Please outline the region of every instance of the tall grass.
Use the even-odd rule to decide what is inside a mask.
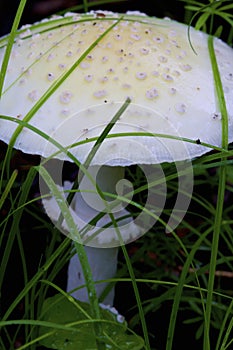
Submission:
[[[177,178],[176,169],[169,164],[164,164],[163,169],[168,190],[168,197],[162,216],[146,235],[127,246],[122,245],[119,257],[119,267],[116,278],[109,281],[116,285],[116,306],[126,317],[129,326],[118,336],[125,340],[125,349],[170,350],[195,343],[194,348],[203,348],[203,350],[225,350],[233,347],[233,294],[232,290],[233,264],[233,147],[228,145],[228,132],[227,115],[222,86],[214,53],[212,35],[209,39],[209,52],[215,79],[215,84],[223,121],[222,147],[215,151],[193,161],[194,181],[194,188],[189,209],[184,219],[175,232],[168,234],[164,233],[167,219],[171,213],[177,191]],[[105,336],[115,350],[120,347],[107,332],[105,326],[116,325],[115,321],[104,317],[99,309],[91,273],[82,246],[76,245],[77,252],[83,259],[90,295],[90,309],[74,302],[65,291],[66,268],[69,261],[74,253],[69,239],[59,232],[47,218],[41,207],[41,195],[37,193],[39,172],[56,197],[60,197],[53,182],[39,162],[28,162],[15,166],[19,153],[13,149],[16,133],[7,151],[2,144],[1,162],[0,205],[1,212],[0,255],[0,349],[41,349],[44,340],[55,333],[60,334],[70,334],[77,331],[77,326],[85,332],[84,323],[93,328],[97,338],[96,349],[106,348],[100,337],[104,328]],[[190,0],[183,1],[185,8],[184,20],[209,33],[220,35],[225,32],[223,25],[230,26],[226,40],[231,45],[233,36],[231,11],[233,7],[230,1],[208,1],[202,3]],[[68,322],[64,324],[43,318],[45,300],[57,293],[66,301],[70,301],[81,316],[77,323]],[[133,215],[143,210],[147,187],[154,184],[147,184],[140,168],[133,166],[128,168],[126,176],[134,183],[135,193],[130,209]],[[14,38],[27,0],[21,0],[9,38],[5,57],[0,74],[0,91],[1,93]],[[72,230],[77,230],[61,196],[61,209]],[[28,115],[28,119],[32,118],[36,110],[55,90],[51,90]],[[87,0],[74,9],[82,11],[89,11],[90,5]],[[93,1],[91,6],[99,6],[104,3],[113,4],[113,1]],[[38,252],[34,240],[42,246]],[[124,338],[126,330],[133,338]],[[188,335],[189,341],[185,343],[184,331]],[[25,126],[21,121],[17,133]],[[103,138],[107,137],[109,131],[105,130]],[[135,333],[145,339],[143,343]],[[215,18],[221,19],[220,26]],[[63,145],[56,145],[60,151]],[[95,142],[102,142],[101,138]],[[117,229],[117,222],[113,222]],[[46,138],[50,135],[41,135]]]

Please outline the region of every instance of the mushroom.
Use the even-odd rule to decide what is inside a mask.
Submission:
[[[223,87],[228,115],[228,121],[223,121],[217,96],[208,46],[208,35],[191,27],[188,40],[188,26],[169,19],[160,19],[137,13],[121,14],[100,11],[87,14],[68,13],[63,17],[56,17],[22,28],[16,37],[8,64],[0,104],[0,138],[7,143],[14,137],[14,147],[27,153],[38,154],[45,158],[52,156],[61,160],[72,161],[70,153],[83,165],[96,140],[126,100],[130,99],[131,103],[113,126],[110,134],[105,138],[90,164],[70,207],[72,215],[78,228],[85,231],[82,237],[94,275],[94,280],[103,280],[115,276],[118,246],[136,239],[152,227],[140,215],[131,218],[125,208],[130,201],[131,188],[124,179],[124,167],[132,164],[145,165],[175,162],[177,166],[222,145],[222,124],[228,127],[228,143],[233,142],[233,49],[219,39],[214,38],[214,48]],[[68,290],[77,286],[77,272],[82,285],[83,279],[77,256],[71,259],[69,269]],[[60,211],[57,201],[53,198],[44,201],[45,210],[55,223],[59,219]],[[7,42],[7,37],[0,40],[0,63],[3,59]],[[73,294],[78,298],[87,299],[84,289]],[[175,219],[175,214],[169,224],[173,229],[182,218]],[[162,212],[164,197],[159,203],[155,216]],[[101,212],[105,213],[94,225],[89,223]],[[60,228],[67,233],[67,226],[64,219]],[[113,304],[113,291],[106,302]],[[105,284],[101,284],[97,294],[100,295]],[[71,189],[71,184],[65,183],[64,188]],[[63,183],[57,184],[62,191]],[[37,128],[41,133],[34,133]],[[118,230],[113,223],[117,222]],[[112,212],[107,210],[110,205]]]

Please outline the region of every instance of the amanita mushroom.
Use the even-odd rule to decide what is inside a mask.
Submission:
[[[91,174],[100,168],[101,172],[101,180],[94,173],[94,179],[102,191],[115,194],[115,186],[123,174],[123,167],[132,164],[155,164],[188,160],[200,156],[213,148],[222,146],[222,128],[223,122],[228,129],[228,142],[233,142],[233,50],[221,40],[214,38],[214,48],[223,86],[228,114],[228,120],[223,121],[217,96],[208,46],[208,35],[190,28],[191,45],[188,36],[188,27],[172,20],[153,18],[133,13],[121,14],[105,12],[95,12],[83,15],[69,13],[63,17],[56,17],[22,28],[15,39],[9,62],[0,103],[0,115],[9,117],[0,119],[0,138],[8,144],[13,134],[17,129],[19,121],[24,121],[38,129],[67,149],[77,158],[80,163],[84,163],[95,142],[92,138],[97,138],[123,103],[129,97],[132,102],[114,126],[111,133],[116,135],[105,139],[88,169]],[[116,271],[118,238],[113,226],[105,229],[87,244],[90,249],[89,261],[92,266],[92,250],[100,263],[97,279],[109,278]],[[54,154],[55,158],[71,161],[70,157],[64,152],[58,152],[56,145],[48,141],[25,125],[17,136],[14,147],[28,153],[49,157]],[[82,228],[100,211],[104,208],[101,197],[93,185],[91,190],[95,192],[81,196],[81,192],[77,194],[72,209],[78,223]],[[126,237],[121,237],[125,243],[135,239],[146,231],[147,227],[140,227],[140,222],[135,218],[119,223],[120,232],[126,232]],[[46,209],[54,221],[59,217],[59,209],[52,199],[45,204]],[[104,248],[111,270],[106,276],[99,273],[102,269],[101,259]],[[69,287],[75,287],[72,281],[77,262],[75,258],[71,261]],[[7,37],[0,40],[0,63],[3,59],[7,42]],[[120,217],[126,213],[123,201],[122,207],[113,213]],[[107,211],[103,221],[99,220],[100,227],[110,220]],[[69,148],[74,142],[79,142],[76,147]],[[90,181],[84,189],[90,189]],[[110,230],[112,234],[104,236]],[[112,295],[108,302],[112,304]]]

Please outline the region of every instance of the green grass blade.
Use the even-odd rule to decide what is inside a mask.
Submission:
[[[9,36],[8,43],[6,49],[6,50],[2,64],[0,71],[0,98],[1,98],[3,87],[5,77],[11,52],[13,45],[15,37],[24,8],[26,4],[27,0],[21,0],[18,7],[13,24],[10,35]]]
[[[218,251],[219,241],[222,225],[222,220],[224,197],[225,193],[226,179],[226,166],[222,165],[219,170],[219,175],[218,196],[214,226],[213,233],[212,245],[211,254],[209,275],[208,286],[208,290],[205,315],[205,321],[203,347],[204,350],[211,350],[210,339],[210,329],[212,309],[213,297],[213,293],[214,287],[216,266]],[[215,84],[219,106],[221,112],[222,118],[222,147],[227,150],[228,146],[228,117],[224,95],[216,58],[214,50],[214,39],[211,35],[208,40],[208,44],[210,57],[211,61]]]
[[[190,266],[192,266],[192,262],[197,251],[204,240],[209,232],[208,231],[204,233],[206,234],[201,235],[198,240],[197,240],[193,246],[192,250],[187,254],[187,258],[183,266],[182,270],[175,292],[173,305],[171,313],[168,331],[166,347],[166,350],[170,350],[172,349],[175,330],[176,325],[176,321],[179,310],[179,306],[181,301],[183,288],[184,288],[186,279],[188,272]],[[201,294],[200,293],[202,299],[202,290],[199,285],[197,288]],[[193,288],[193,286],[190,287]]]
[[[22,186],[21,193],[18,204],[21,208],[13,218],[13,221],[10,230],[9,234],[9,238],[6,245],[1,262],[0,269],[0,287],[2,284],[5,273],[6,268],[10,253],[12,249],[13,243],[16,235],[19,229],[19,222],[20,222],[23,211],[24,203],[25,203],[29,193],[32,182],[35,176],[35,169],[31,168],[28,175],[26,180]]]
[[[0,201],[0,209],[1,209],[11,189],[14,184],[15,181],[18,174],[18,170],[15,169],[12,174],[6,185],[6,186],[1,196]]]
[[[115,22],[96,39],[85,51],[79,58],[70,68],[67,72],[66,72],[55,82],[51,85],[51,86],[44,94],[34,105],[31,109],[26,115],[23,119],[24,122],[28,123],[40,108],[48,99],[61,85],[72,73],[80,64],[85,58],[102,39],[121,21],[121,18],[120,18]],[[9,143],[9,144],[13,148],[16,140],[23,128],[23,126],[19,124],[15,131],[14,132]]]

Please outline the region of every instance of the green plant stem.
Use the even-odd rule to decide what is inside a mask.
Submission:
[[[179,281],[175,290],[174,296],[174,300],[170,318],[170,321],[167,336],[166,350],[171,350],[173,345],[174,335],[176,324],[177,317],[182,296],[182,292],[185,285],[186,280],[190,266],[194,268],[196,267],[194,266],[193,266],[192,262],[196,253],[200,246],[201,242],[203,242],[208,234],[208,230],[206,233],[200,236],[193,246],[191,251],[188,253],[185,249],[185,253],[187,257],[187,258],[183,266]],[[201,298],[203,301],[203,294],[197,276],[195,275],[198,285],[198,289],[200,293]]]
[[[78,230],[69,211],[69,209],[62,195],[50,175],[47,171],[43,166],[39,166],[38,170],[58,204],[64,218],[65,219],[70,233],[72,232],[71,236],[74,236],[79,243],[74,242],[79,258],[83,271],[85,277],[86,285],[88,292],[89,300],[92,312],[93,318],[97,319],[101,319],[98,301],[96,294],[95,285],[93,280],[92,275],[91,269],[88,261],[84,247],[81,242],[80,235]],[[101,336],[101,326],[97,323],[95,327],[97,338]],[[101,344],[99,348],[101,350]]]
[[[26,180],[22,186],[21,192],[18,204],[19,207],[22,207],[14,217],[13,220],[9,234],[9,237],[7,241],[6,247],[5,247],[3,256],[1,260],[0,269],[0,286],[2,285],[5,274],[6,269],[12,247],[16,236],[19,229],[19,223],[21,219],[23,211],[23,205],[25,203],[29,193],[30,189],[30,187],[35,176],[35,169],[31,168],[29,172]]]
[[[89,302],[91,307],[92,312],[92,316],[96,319],[101,319],[100,309],[98,300],[95,287],[95,284],[92,277],[92,273],[86,253],[83,245],[76,242],[74,242],[74,245],[76,249],[82,268],[85,281],[87,286]],[[102,328],[102,324],[97,322],[93,324],[97,338],[96,340],[97,348],[99,350],[105,349],[105,344],[101,341],[101,337],[103,336]]]
[[[217,260],[219,241],[222,223],[222,219],[224,198],[225,193],[226,181],[226,165],[220,165],[219,174],[219,178],[216,213],[214,224],[213,236],[211,254],[209,275],[208,286],[207,290],[208,290],[207,296],[205,318],[204,337],[203,350],[211,350],[210,339],[210,328],[211,318],[213,299],[213,293],[214,287],[216,266]],[[222,120],[222,148],[225,150],[228,146],[228,117],[224,95],[223,89],[219,72],[216,58],[214,50],[214,39],[211,35],[208,40],[208,45],[210,57],[213,73],[215,85],[219,106],[221,112]],[[225,161],[224,157],[222,157],[221,161]]]
[[[79,170],[81,174],[79,174],[76,178],[72,187],[72,190],[75,189],[77,190],[79,186],[79,183],[81,183],[83,177],[86,175],[88,176],[88,172],[86,169],[90,166],[91,162],[96,154],[105,138],[107,137],[113,127],[128,107],[131,102],[130,98],[126,98],[126,100],[113,117],[112,119],[107,125],[96,141],[93,147],[87,157],[83,166],[82,167],[80,163],[80,168]],[[68,204],[70,204],[76,192],[72,191],[67,195],[67,200]],[[100,195],[103,196],[99,188],[98,190]]]
[[[96,294],[95,286],[93,281],[92,274],[86,253],[82,245],[75,242],[75,246],[82,268],[87,287],[89,300],[91,306],[94,314],[95,318],[99,319],[101,318],[100,313],[97,295]],[[85,160],[84,168],[88,168],[91,162],[102,143],[120,117],[124,112],[127,108],[131,102],[128,97],[125,102],[119,110],[114,116],[111,121],[106,127],[100,136],[97,140],[93,148],[89,154],[86,161]],[[101,337],[102,333],[102,325],[94,322],[94,327],[98,336]],[[71,192],[67,199],[68,204],[70,204],[72,200],[74,193]],[[104,345],[100,340],[99,343],[97,338],[98,349],[105,349]],[[78,182],[82,182],[78,177],[74,184],[73,188],[78,188]]]
[[[212,245],[211,254],[208,285],[207,290],[208,290],[207,294],[206,309],[205,316],[204,339],[204,343],[203,350],[211,350],[210,341],[210,330],[211,316],[213,299],[213,295],[215,276],[216,267],[218,251],[220,232],[221,232],[222,220],[223,206],[225,191],[226,171],[226,167],[223,166],[220,168],[219,177],[218,197],[217,204],[216,213],[214,225]]]
[[[88,1],[87,0],[83,0],[83,8],[84,12],[88,12]]]
[[[34,284],[38,282],[39,279],[43,278],[44,273],[45,273],[59,256],[63,250],[64,249],[70,244],[70,241],[67,237],[67,240],[63,241],[59,248],[49,257],[45,263],[32,278],[23,289],[17,297],[13,302],[8,308],[6,312],[3,316],[1,320],[1,322],[2,322],[8,319],[8,318],[15,308],[19,303],[25,296],[34,285]]]
[[[96,296],[95,284],[92,277],[92,273],[87,257],[83,244],[82,245],[80,234],[75,224],[67,206],[62,196],[56,186],[53,180],[45,168],[41,165],[38,169],[40,174],[46,183],[53,195],[56,199],[59,206],[61,210],[61,214],[58,220],[58,224],[60,225],[64,216],[68,226],[71,236],[76,237],[74,244],[81,264],[88,293],[89,300],[94,319],[100,319],[101,317],[97,295]],[[85,163],[84,164],[84,168],[89,166],[92,160],[105,138],[127,108],[131,102],[128,97],[125,102],[113,117],[100,136],[97,140],[93,148],[89,154]],[[102,336],[102,325],[97,322],[94,324],[95,332],[97,336],[97,343],[98,349],[105,349],[104,343],[100,340]],[[68,206],[72,200],[72,196],[68,196],[67,200]],[[78,182],[73,185],[78,187]]]
[[[130,259],[126,248],[125,245],[122,245],[121,247],[124,255],[130,276],[135,296],[137,303],[138,311],[139,309],[140,320],[142,327],[143,334],[145,343],[146,350],[150,350],[151,349],[150,344],[146,322],[142,305],[136,280],[135,276]]]
[[[1,209],[7,197],[10,192],[11,189],[14,184],[15,181],[18,174],[18,170],[16,169],[15,169],[12,174],[7,184],[6,185],[5,190],[4,188],[2,195],[1,193],[0,202],[0,209]]]
[[[12,49],[16,33],[17,30],[20,22],[21,17],[25,7],[27,0],[21,0],[18,7],[16,14],[9,37],[8,42],[6,49],[6,50],[2,64],[0,71],[0,98],[1,98],[4,81],[7,69],[11,51]]]

